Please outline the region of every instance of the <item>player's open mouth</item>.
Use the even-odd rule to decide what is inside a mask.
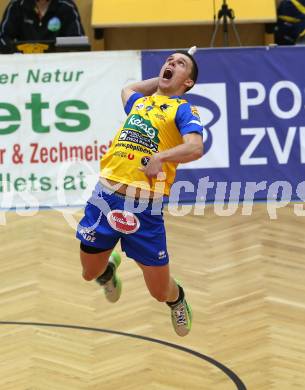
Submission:
[[[172,70],[168,68],[166,68],[163,74],[163,78],[168,80],[172,78],[173,74]]]

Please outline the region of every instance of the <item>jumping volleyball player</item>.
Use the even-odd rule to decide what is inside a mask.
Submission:
[[[83,278],[88,281],[94,280],[104,288],[106,298],[111,302],[116,302],[121,297],[122,281],[116,273],[121,261],[120,256],[112,250],[120,239],[121,247],[128,257],[134,259],[142,271],[148,289],[151,295],[160,302],[166,302],[171,311],[172,324],[177,334],[183,337],[189,333],[192,323],[192,313],[181,284],[171,277],[169,267],[169,259],[166,244],[166,237],[162,209],[163,195],[168,196],[174,179],[177,165],[195,160],[203,155],[203,129],[197,110],[180,96],[192,88],[196,81],[198,73],[198,68],[191,51],[194,47],[188,52],[179,50],[169,56],[162,67],[158,77],[138,82],[123,88],[121,97],[128,118],[116,135],[111,147],[101,160],[101,168],[100,179],[85,209],[85,214],[78,227],[77,237],[81,240],[80,249],[80,256],[83,269]],[[163,181],[158,180],[161,174]]]

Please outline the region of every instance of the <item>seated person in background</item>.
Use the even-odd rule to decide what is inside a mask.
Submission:
[[[78,10],[73,0],[11,0],[4,13],[0,28],[0,52],[7,53],[11,51],[11,42],[16,41],[41,41],[54,40],[58,37],[77,36],[81,36],[85,35]]]
[[[305,0],[282,0],[279,5],[277,13],[278,15],[278,20],[275,29],[275,42],[279,45],[293,45],[297,43],[301,43],[305,36]]]

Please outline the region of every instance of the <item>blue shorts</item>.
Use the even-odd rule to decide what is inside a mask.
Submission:
[[[166,236],[163,217],[163,205],[161,200],[151,202],[147,200],[138,201],[123,195],[114,192],[98,183],[94,191],[85,208],[85,214],[78,226],[76,237],[81,240],[83,244],[105,250],[113,249],[120,239],[122,251],[129,257],[144,265],[151,266],[159,266],[167,264],[169,260],[168,255],[166,241]]]

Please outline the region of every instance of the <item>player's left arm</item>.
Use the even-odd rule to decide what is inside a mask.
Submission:
[[[189,133],[183,136],[183,143],[179,145],[174,147],[155,154],[152,156],[149,162],[146,167],[142,169],[146,176],[150,178],[157,177],[158,173],[162,171],[162,164],[166,162],[185,163],[199,159],[203,154],[203,141],[202,134],[196,133]]]

